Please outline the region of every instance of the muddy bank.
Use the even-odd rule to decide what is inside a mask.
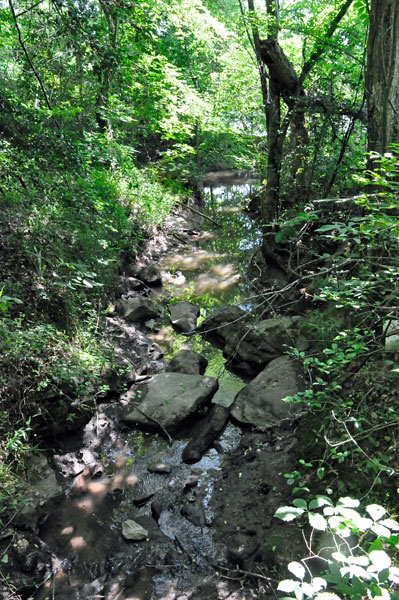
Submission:
[[[284,542],[288,527],[273,519],[274,511],[289,498],[283,475],[295,468],[295,419],[285,419],[260,434],[227,421],[236,393],[248,383],[225,370],[226,358],[196,333],[198,322],[223,303],[231,302],[251,311],[251,283],[245,279],[245,264],[259,235],[246,217],[221,235],[206,218],[203,223],[197,207],[194,212],[183,208],[170,228],[151,241],[140,263],[127,264],[120,278],[119,292],[107,320],[109,339],[126,368],[112,388],[112,396],[97,405],[96,413],[84,428],[56,438],[57,453],[38,479],[32,498],[40,491],[47,476],[54,486],[14,518],[6,537],[0,540],[0,551],[8,555],[6,567],[19,594],[37,599],[102,597],[108,599],[234,599],[267,598],[271,592],[276,565],[287,552]],[[237,196],[227,187],[222,201],[213,189],[206,213],[216,222],[237,215]],[[219,389],[212,385],[212,396],[198,404],[188,397],[191,388],[196,389],[203,378],[217,380]],[[180,300],[199,302],[200,310],[192,311],[187,319],[165,307]],[[184,395],[186,408],[177,421],[169,421],[176,397],[180,403]],[[166,367],[179,350],[207,356],[182,362],[176,358]],[[179,374],[172,395],[169,379],[160,379],[165,370],[172,375]],[[166,395],[155,411],[154,402],[167,384]],[[11,583],[3,586],[2,597],[10,598]],[[126,535],[127,521],[139,535]],[[207,426],[206,441],[197,443]],[[156,394],[150,391],[158,380]],[[195,370],[184,378],[187,368]],[[200,378],[191,384],[190,377]]]

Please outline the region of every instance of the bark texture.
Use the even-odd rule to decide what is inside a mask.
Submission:
[[[366,84],[368,119],[368,150],[384,153],[389,150],[390,144],[399,142],[399,0],[372,0],[370,15],[370,33],[368,42]]]

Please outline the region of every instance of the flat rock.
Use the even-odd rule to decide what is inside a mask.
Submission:
[[[167,366],[166,371],[169,372],[174,372],[190,374],[197,374],[204,375],[208,363],[207,359],[196,352],[188,349],[182,349],[173,357]]]
[[[149,534],[147,530],[133,520],[125,520],[122,525],[122,534],[125,539],[132,541],[141,541],[147,539]]]
[[[170,318],[173,328],[180,333],[190,333],[196,329],[197,323],[197,319],[200,313],[200,308],[188,301],[183,301],[178,303],[169,305]]]
[[[139,296],[126,299],[119,300],[116,305],[117,312],[123,319],[129,323],[137,321],[144,321],[148,319],[160,317],[160,313],[152,301],[144,297]]]
[[[143,398],[138,408],[134,407],[123,419],[126,422],[152,429],[159,430],[161,425],[169,434],[175,433],[182,424],[195,417],[202,408],[209,404],[218,387],[218,382],[216,378],[176,373],[156,374],[148,383],[142,386]],[[127,395],[131,394],[129,389]]]
[[[238,422],[256,427],[259,431],[265,431],[271,427],[280,425],[285,420],[294,418],[302,411],[302,405],[295,403],[284,402],[285,397],[294,395],[300,391],[304,391],[304,375],[299,364],[288,357],[283,356],[271,361],[259,375],[238,393],[232,407],[231,416]]]

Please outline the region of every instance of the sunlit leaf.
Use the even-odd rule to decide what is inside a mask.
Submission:
[[[287,569],[297,577],[302,580],[304,579],[306,571],[305,570],[304,566],[300,563],[296,561],[292,561],[294,562],[289,563]]]
[[[327,529],[327,525],[328,525],[326,520],[322,515],[317,513],[309,512],[309,522],[311,526],[315,529],[319,530],[324,531]]]
[[[375,550],[370,552],[369,556],[372,563],[369,568],[374,571],[374,568],[379,571],[381,571],[390,567],[392,563],[391,559],[386,552],[382,550],[380,551]]]
[[[311,501],[309,505],[309,509],[311,510],[315,508],[319,508],[325,506],[333,506],[333,503],[330,498],[320,495],[319,496],[315,496],[317,497]]]
[[[371,517],[374,521],[378,521],[380,519],[387,513],[386,509],[379,505],[375,504],[371,504],[371,505],[366,506],[366,510]]]
[[[338,500],[337,505],[338,506],[344,506],[350,508],[357,508],[360,504],[359,500],[350,498],[351,497],[343,497]]]
[[[374,523],[370,528],[376,535],[383,537],[390,538],[391,534],[390,530],[378,523]]]
[[[341,599],[337,594],[330,592],[320,592],[314,597],[318,600],[341,600]]]
[[[388,528],[392,531],[399,531],[399,524],[396,520],[392,519],[388,518],[390,519],[385,519],[379,522],[379,524],[384,526]]]
[[[290,506],[284,506],[280,508],[275,512],[274,516],[284,521],[291,521],[301,515],[305,512],[304,509]]]
[[[277,585],[277,590],[282,592],[289,593],[293,593],[296,588],[299,584],[299,582],[294,580],[283,580]]]

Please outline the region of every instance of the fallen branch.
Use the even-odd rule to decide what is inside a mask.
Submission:
[[[211,564],[213,568],[222,570],[243,576],[248,576],[260,579],[268,582],[269,583],[276,580],[274,580],[261,574],[244,570],[238,569],[231,569],[218,564],[216,564],[208,563]],[[239,579],[237,578],[231,578],[234,579]]]
[[[139,412],[148,419],[156,423],[165,434],[166,435],[169,442],[169,445],[171,445],[173,441],[172,437],[170,435],[160,422],[146,413],[135,403],[133,405],[136,409]]]
[[[361,199],[365,197],[381,197],[381,192],[379,193],[366,193],[359,195],[354,196],[345,198],[327,198],[315,200],[311,200],[310,203],[317,204],[332,203],[341,204],[349,202],[354,202]]]
[[[185,204],[182,204],[180,205],[190,210],[196,214],[197,214],[205,219],[206,219],[218,227],[222,227],[222,225],[207,215],[201,212],[189,205]]]

